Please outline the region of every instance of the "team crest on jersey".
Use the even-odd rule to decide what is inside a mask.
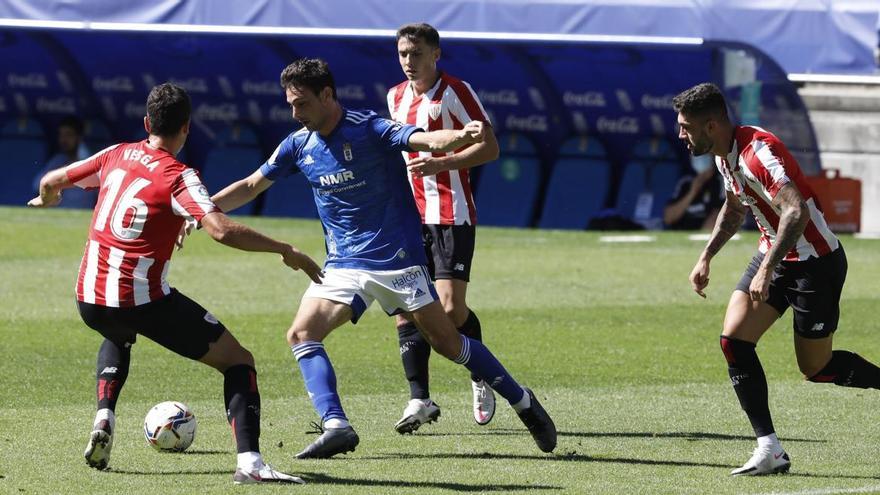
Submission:
[[[428,105],[428,115],[432,120],[436,120],[440,117],[442,109],[441,105],[438,103],[432,103]]]
[[[353,159],[352,147],[350,143],[345,143],[343,146],[343,151],[344,159],[347,161],[352,161]]]

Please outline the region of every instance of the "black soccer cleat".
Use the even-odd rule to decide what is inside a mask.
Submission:
[[[323,459],[330,458],[337,454],[354,451],[359,442],[359,438],[353,427],[349,426],[344,428],[328,428],[322,429],[321,435],[301,452],[295,456],[299,459]]]
[[[530,432],[533,438],[540,450],[546,453],[552,452],[555,448],[557,444],[557,431],[553,421],[530,389],[523,387],[525,392],[529,395],[531,403],[530,407],[518,413],[518,415]]]

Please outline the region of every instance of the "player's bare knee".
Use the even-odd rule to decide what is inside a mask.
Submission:
[[[287,332],[286,336],[288,345],[293,346],[308,341],[319,341],[323,339],[316,338],[310,333],[308,329],[295,324]]]
[[[238,365],[243,364],[247,365],[251,367],[255,367],[255,361],[252,353],[247,349],[243,346],[239,345],[235,352],[232,365]]]
[[[434,350],[448,359],[453,360],[457,359],[461,351],[460,339],[457,333],[451,336],[447,335],[433,337],[428,339],[431,345]]]

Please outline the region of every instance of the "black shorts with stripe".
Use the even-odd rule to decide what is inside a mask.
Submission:
[[[197,361],[208,352],[209,344],[217,341],[226,329],[215,317],[197,303],[173,288],[169,295],[146,304],[130,307],[110,307],[78,301],[79,312],[84,322],[107,339],[122,347],[129,347],[135,343],[137,334],[141,334],[173,352]]]
[[[460,225],[435,225],[425,224],[423,228],[423,241],[428,261],[428,268],[433,280],[442,279],[455,279],[468,282],[475,246],[475,226],[466,224]]]
[[[811,258],[801,261],[783,261],[775,269],[772,275],[767,303],[773,307],[782,315],[790,305],[794,313],[793,327],[796,333],[807,338],[824,338],[837,330],[840,312],[839,303],[847,271],[847,260],[842,244],[837,249],[819,258]],[[764,257],[761,252],[754,256],[735,289],[748,293],[751,282],[758,270]]]

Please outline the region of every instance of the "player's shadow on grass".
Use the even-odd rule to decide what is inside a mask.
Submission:
[[[564,437],[587,438],[603,438],[607,437],[622,438],[671,438],[691,440],[741,440],[754,441],[754,436],[699,432],[593,432],[559,431],[557,436]],[[417,433],[412,436],[513,436],[528,435],[524,429],[502,428],[493,429],[463,433],[443,432],[433,432]],[[826,443],[828,440],[806,439],[785,437],[780,439],[789,442]]]
[[[342,478],[321,473],[305,472],[300,471],[296,474],[310,484],[324,484],[340,486],[396,487],[415,488],[426,488],[443,489],[462,492],[506,492],[522,490],[562,490],[561,486],[539,485],[531,484],[527,485],[505,484],[492,483],[488,484],[471,484],[456,482],[436,482],[370,479],[366,478]]]
[[[494,454],[486,452],[480,454],[452,453],[420,454],[411,453],[387,454],[361,458],[365,460],[410,459],[453,459],[490,460],[527,460],[565,462],[590,462],[669,466],[694,467],[731,468],[736,466],[723,464],[686,461],[660,460],[625,458],[597,457],[570,452],[562,454],[540,455]]]
[[[193,470],[182,470],[160,471],[143,471],[123,469],[117,469],[112,467],[103,472],[110,474],[123,474],[130,475],[153,476],[182,475],[229,475],[234,471],[229,469],[219,470],[221,469]]]
[[[755,436],[735,435],[717,433],[695,432],[573,432],[559,431],[557,435],[568,437],[595,438],[611,437],[616,438],[671,438],[691,440],[737,440],[755,441]],[[808,439],[785,437],[779,439],[786,442],[825,443],[828,440]]]
[[[185,455],[228,455],[232,453],[232,451],[222,450],[188,450],[180,454]]]

